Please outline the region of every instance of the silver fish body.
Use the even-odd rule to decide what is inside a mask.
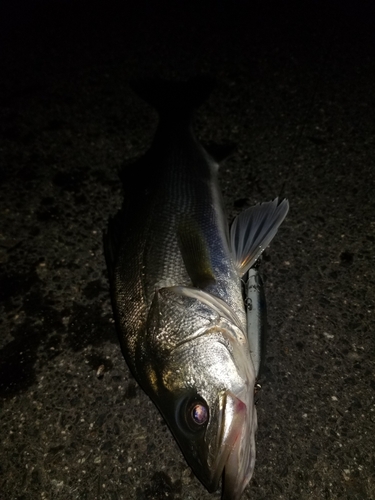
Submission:
[[[215,491],[223,474],[223,499],[238,500],[250,479],[255,465],[255,436],[257,421],[254,399],[256,372],[250,351],[241,278],[262,250],[262,241],[249,246],[242,238],[243,229],[251,217],[239,220],[230,235],[217,180],[218,164],[196,140],[190,125],[192,110],[206,98],[211,89],[210,80],[196,80],[185,84],[150,82],[138,84],[136,91],[158,109],[159,125],[150,149],[134,168],[140,173],[133,188],[126,190],[127,180],[123,175],[126,199],[122,210],[110,221],[105,241],[105,250],[110,279],[113,308],[123,354],[134,376],[162,413],[194,472],[209,491]],[[278,201],[271,210],[279,212],[277,228],[285,216],[287,207],[280,211]]]

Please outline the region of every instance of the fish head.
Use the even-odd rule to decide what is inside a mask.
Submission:
[[[238,500],[252,475],[255,463],[255,435],[257,427],[257,418],[254,403],[255,370],[251,359],[246,337],[226,304],[209,294],[184,287],[172,287],[159,290],[155,295],[148,319],[147,330],[142,348],[143,361],[147,366],[142,385],[158,407],[167,422],[187,461],[196,475],[210,492],[217,490],[221,476],[223,479],[223,500]]]

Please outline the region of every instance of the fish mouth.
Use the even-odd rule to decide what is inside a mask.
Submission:
[[[212,484],[217,486],[220,478],[222,475],[223,483],[222,500],[238,500],[251,478],[255,464],[255,434],[257,426],[257,420],[255,407],[250,400],[247,405],[238,397],[228,390],[225,399],[225,407],[222,413],[223,417],[220,449],[221,451],[217,457],[216,462],[213,468]]]

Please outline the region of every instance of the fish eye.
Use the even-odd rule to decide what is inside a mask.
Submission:
[[[191,415],[194,422],[198,425],[202,425],[207,422],[208,416],[208,409],[202,404],[199,403],[195,405],[194,406],[191,411]]]
[[[194,398],[186,407],[185,414],[185,418],[189,428],[194,431],[200,430],[204,428],[208,421],[209,417],[209,411],[207,403],[201,398]]]

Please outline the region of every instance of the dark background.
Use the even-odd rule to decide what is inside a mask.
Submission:
[[[219,82],[209,101],[198,111],[195,128],[202,141],[238,144],[235,154],[221,167],[221,182],[229,218],[251,204],[278,196],[284,182],[291,210],[263,262],[269,310],[269,337],[258,411],[259,425],[256,469],[244,499],[375,499],[374,253],[375,233],[374,171],[375,131],[374,120],[375,34],[373,2],[239,1],[149,1],[96,3],[70,0],[30,1],[0,2],[0,295],[0,499],[108,499],[141,500],[156,499],[195,500],[221,497],[207,493],[192,473],[157,411],[132,378],[120,352],[113,324],[102,244],[102,231],[122,201],[117,169],[146,150],[156,126],[156,114],[127,87],[130,79],[154,75],[181,79],[203,73],[215,76]]]

